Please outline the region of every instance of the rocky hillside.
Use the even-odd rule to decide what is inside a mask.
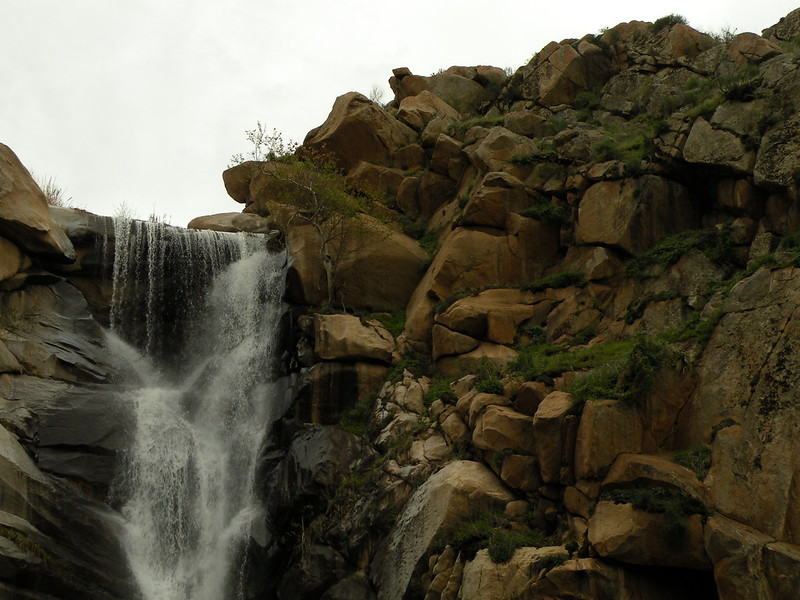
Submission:
[[[312,425],[286,440],[289,448],[268,479],[267,489],[278,489],[274,517],[283,532],[283,545],[273,553],[285,574],[274,584],[277,598],[451,599],[794,598],[800,582],[798,399],[797,319],[800,212],[799,10],[761,34],[744,33],[721,41],[691,28],[673,16],[652,23],[626,22],[597,35],[551,43],[511,76],[494,67],[454,67],[427,77],[396,68],[390,82],[396,98],[384,107],[355,92],[338,97],[327,120],[307,136],[299,152],[331,153],[351,190],[369,198],[387,230],[348,250],[336,273],[337,303],[351,314],[324,314],[312,308],[325,304],[325,266],[311,222],[287,217],[288,198],[275,189],[277,163],[245,163],[224,173],[226,189],[267,227],[280,228],[295,259],[289,297],[310,311],[299,320],[299,360],[310,369],[299,415]],[[217,226],[233,227],[230,216],[219,215]]]
[[[286,360],[307,382],[265,452],[260,480],[271,537],[251,543],[249,598],[352,600],[527,599],[547,600],[794,599],[800,586],[800,413],[797,303],[800,299],[800,9],[758,35],[747,33],[720,40],[696,31],[677,18],[621,24],[597,35],[551,43],[512,75],[493,67],[454,67],[427,77],[396,68],[390,81],[396,98],[384,107],[355,92],[338,97],[327,120],[309,134],[297,153],[239,165],[222,174],[226,189],[245,211],[198,218],[190,226],[231,231],[280,232],[294,261],[287,282],[295,325]],[[115,539],[117,455],[126,444],[125,415],[100,327],[108,322],[113,227],[107,218],[51,207],[11,149],[0,145],[0,597],[130,599],[129,576]]]

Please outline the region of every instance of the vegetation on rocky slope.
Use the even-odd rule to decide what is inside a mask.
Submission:
[[[617,582],[631,561],[654,568],[697,568],[680,590],[656,577],[638,582],[643,594],[673,593],[709,597],[726,589],[729,574],[711,566],[722,559],[715,548],[704,547],[702,530],[721,532],[719,493],[707,485],[722,447],[708,439],[700,423],[725,422],[725,436],[741,424],[741,417],[705,415],[703,405],[713,406],[709,369],[726,354],[720,348],[744,301],[743,289],[794,265],[794,168],[771,150],[775,144],[794,147],[794,134],[777,133],[796,108],[782,104],[781,118],[774,118],[774,98],[793,89],[795,68],[781,41],[747,34],[714,39],[689,28],[679,16],[671,15],[653,24],[626,23],[597,35],[550,45],[488,95],[486,68],[453,68],[425,79],[400,68],[391,81],[397,97],[386,108],[413,133],[395,145],[393,159],[364,153],[355,159],[348,179],[356,189],[382,190],[390,215],[418,240],[425,231],[427,262],[413,293],[406,297],[402,331],[395,318],[378,317],[391,328],[396,346],[384,386],[373,384],[377,395],[345,412],[344,422],[386,457],[356,477],[374,482],[369,501],[392,508],[375,512],[341,505],[333,512],[355,532],[390,515],[396,520],[387,539],[372,538],[379,552],[361,568],[382,597],[478,597],[491,592],[476,584],[475,574],[543,556],[541,573],[511,593],[515,598],[565,595],[590,560]],[[450,503],[443,521],[417,507],[433,492],[435,474],[452,461],[481,462],[514,496],[503,512],[466,512]],[[412,514],[438,533],[412,546],[416,562],[404,583],[386,571],[396,546],[411,550],[402,535]],[[624,507],[593,512],[598,503],[630,505],[637,515],[633,526],[613,519]],[[447,107],[455,82],[469,81],[474,95],[459,98],[459,115]],[[621,534],[639,551],[635,559],[610,541]],[[328,147],[344,147],[332,120],[326,124]],[[559,568],[559,578],[549,579],[547,570]],[[604,597],[616,597],[613,583]]]

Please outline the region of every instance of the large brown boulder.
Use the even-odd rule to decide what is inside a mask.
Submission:
[[[257,161],[247,161],[242,163],[228,168],[222,174],[223,182],[226,190],[230,197],[239,203],[246,204],[250,202],[252,195],[251,184],[253,179],[265,163]]]
[[[720,600],[749,600],[753,598],[771,598],[769,580],[764,575],[763,552],[765,547],[774,540],[768,536],[722,515],[714,515],[708,518],[705,528],[705,538],[706,550],[714,566],[714,576],[719,593]],[[783,571],[784,576],[793,571]],[[795,580],[795,590],[798,584]]]
[[[499,452],[510,449],[518,453],[535,453],[536,449],[534,438],[533,419],[506,406],[491,405],[476,419],[472,440],[473,445],[478,449]]]
[[[486,290],[474,296],[468,296],[457,301],[443,312],[437,315],[435,320],[449,328],[475,338],[488,340],[501,344],[510,344],[514,342],[518,325],[531,317],[534,313],[531,293],[512,288],[502,289]]]
[[[521,218],[514,224],[520,224],[519,228],[513,235],[499,235],[478,229],[457,228],[444,241],[428,272],[431,277],[430,289],[441,300],[463,289],[478,288],[491,284],[520,284],[529,282],[540,275],[545,265],[558,250],[558,233],[550,224]]]
[[[447,176],[454,181],[458,181],[463,171],[466,166],[467,160],[462,151],[463,144],[441,132],[435,142],[433,153],[430,162],[430,170],[436,173]]]
[[[433,324],[432,309],[437,299],[443,300],[462,290],[500,284],[522,285],[541,276],[546,265],[556,257],[559,244],[559,230],[551,224],[510,214],[507,235],[482,229],[458,228],[449,233],[433,261],[408,302],[405,337],[412,342],[430,349],[431,328]]]
[[[439,115],[456,119],[460,118],[459,112],[438,96],[427,90],[416,95],[407,97],[401,101],[397,115],[398,119],[410,127],[419,132],[425,129],[430,120]]]
[[[597,504],[589,522],[589,540],[597,555],[632,564],[667,566],[700,569],[706,569],[711,566],[705,551],[703,528],[701,517],[697,514],[683,517],[686,528],[686,536],[681,546],[677,548],[665,542],[661,534],[661,529],[668,515],[644,512],[635,508],[630,504],[617,504],[607,501],[602,501]]]
[[[575,453],[575,475],[577,479],[602,477],[608,470],[618,455],[625,452],[639,452],[641,449],[642,425],[635,409],[613,400],[599,400],[586,402],[579,425]]]
[[[473,114],[479,111],[483,104],[495,98],[507,77],[501,68],[486,66],[468,67],[452,66],[445,71],[431,77],[428,83],[428,89],[457,110],[463,115]]]
[[[556,557],[567,557],[566,551],[561,547],[544,547],[540,548],[526,547],[517,550],[508,562],[500,564],[493,562],[487,550],[482,550],[477,553],[474,559],[466,564],[463,571],[462,586],[460,596],[461,600],[505,600],[511,598],[527,598],[531,581],[537,579],[541,571]]]
[[[365,323],[355,316],[344,314],[314,314],[315,337],[315,352],[322,360],[363,360],[381,362],[385,364],[390,364],[395,348],[394,340],[391,335],[379,322],[373,320]]]
[[[742,140],[732,133],[714,128],[703,118],[698,118],[694,124],[684,146],[683,153],[685,160],[690,163],[701,164],[728,170],[740,174],[746,174],[751,171],[755,162],[755,152],[746,149]]]
[[[441,356],[465,354],[477,348],[480,343],[479,340],[450,329],[441,325],[435,324],[432,330],[432,357],[434,361],[438,360]]]
[[[74,261],[76,256],[72,244],[66,235],[54,222],[49,212],[45,196],[22,163],[8,146],[0,144],[0,235],[15,243],[18,247],[31,256],[44,258],[53,262],[70,263]]]
[[[466,148],[465,152],[474,166],[483,172],[502,171],[513,173],[522,171],[518,166],[511,162],[512,157],[519,156],[529,156],[535,151],[535,143],[528,138],[515,133],[501,126],[496,126],[491,128],[486,136],[475,144]]]
[[[562,465],[571,465],[572,461],[570,457],[565,456],[565,450],[570,446],[567,437],[569,431],[565,425],[565,421],[575,401],[570,393],[556,391],[551,393],[542,400],[534,416],[533,425],[536,453],[539,462],[542,478],[545,483],[558,483],[561,478],[561,471]]]
[[[770,39],[788,41],[800,36],[800,9],[795,9],[780,19],[778,23],[767,28],[762,31],[763,37]]]
[[[548,107],[571,102],[578,93],[596,88],[604,83],[612,75],[609,58],[599,47],[584,40],[572,44],[551,42],[533,58],[530,64],[522,68],[522,79],[521,90],[523,97],[537,101],[541,104]]]
[[[680,23],[664,27],[656,32],[652,31],[652,23],[633,21],[628,23],[622,23],[610,29],[603,34],[601,41],[608,45],[614,56],[614,62],[624,66],[635,66],[640,69],[655,72],[659,66],[672,66],[684,64],[690,59],[695,57],[717,45],[716,40],[709,35],[696,30],[689,26]]]
[[[334,277],[336,293],[335,304],[341,303],[349,309],[356,308],[395,311],[405,307],[423,274],[428,256],[412,238],[392,230],[368,216],[359,215],[352,231],[357,234],[347,237],[345,250],[336,268]],[[320,248],[320,240],[312,225],[300,225],[290,222],[287,212],[278,206],[272,206],[273,215],[280,230],[284,233],[287,247],[293,258],[287,277],[289,299],[300,304],[320,305],[327,301],[326,278]]]
[[[346,179],[346,183],[360,192],[380,201],[386,201],[394,199],[397,195],[405,176],[402,170],[373,164],[362,160],[349,174]]]
[[[589,600],[673,600],[677,598],[685,598],[697,591],[691,582],[685,582],[680,578],[674,578],[670,581],[649,579],[645,574],[625,568],[621,565],[597,558],[578,558],[569,560],[545,573],[532,587],[534,594],[533,598]]]
[[[20,250],[15,244],[6,239],[0,237],[0,281],[3,281],[13,276],[24,269],[30,266],[30,261]]]
[[[532,197],[526,190],[521,181],[507,173],[499,172],[491,172],[485,176],[481,182],[472,193],[465,207],[460,221],[462,225],[494,227],[504,230],[509,213],[518,212],[532,205],[534,201]]]
[[[676,182],[654,175],[646,175],[641,178],[598,182],[586,190],[579,206],[576,236],[580,242],[588,244],[608,245],[620,248],[631,254],[639,254],[653,247],[667,235],[697,226],[698,219],[686,187]]]
[[[762,187],[788,187],[797,185],[797,165],[800,160],[800,115],[794,114],[789,119],[781,120],[768,131],[761,140],[753,172],[755,184]]]
[[[682,409],[676,425],[678,448],[711,442],[713,463],[705,482],[709,487],[711,504],[722,514],[784,542],[800,544],[800,527],[797,482],[800,478],[800,443],[795,428],[799,420],[800,360],[795,349],[800,327],[796,314],[796,304],[800,299],[800,279],[796,268],[762,269],[734,286],[721,308],[724,314],[708,342],[697,368],[697,384],[687,403]]]
[[[751,64],[758,64],[776,55],[781,54],[782,50],[778,44],[753,33],[747,32],[735,36],[728,46],[728,56],[730,60],[744,65]]]
[[[622,487],[652,487],[665,486],[679,490],[684,494],[704,503],[706,502],[706,492],[693,471],[662,456],[628,453],[623,453],[618,456],[602,483],[602,489],[612,489]]]
[[[379,106],[361,94],[354,92],[350,92],[337,98],[327,119],[321,126],[311,131],[306,137],[303,145],[309,149],[333,153],[340,168],[347,173],[362,161],[390,166],[393,153],[400,148],[409,144],[415,140],[416,134],[413,130],[393,117]]]
[[[370,577],[379,590],[378,600],[401,600],[415,572],[427,566],[425,559],[436,538],[444,538],[453,533],[459,522],[481,513],[493,510],[502,510],[514,497],[502,484],[495,474],[483,464],[470,461],[456,461],[447,465],[432,476],[416,490],[404,508],[388,538],[384,541],[385,552],[382,559],[373,563]]]

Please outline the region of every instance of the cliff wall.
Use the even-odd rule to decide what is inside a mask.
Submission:
[[[325,124],[309,133],[300,152],[331,152],[351,189],[371,199],[390,227],[393,244],[369,243],[355,250],[337,275],[338,304],[357,316],[320,314],[314,307],[325,304],[323,262],[311,227],[285,217],[287,199],[274,188],[274,165],[250,162],[224,172],[230,195],[281,230],[295,259],[291,298],[313,313],[300,320],[301,352],[311,382],[301,412],[306,420],[347,429],[362,449],[359,460],[328,446],[323,477],[311,466],[302,471],[313,484],[300,496],[287,490],[280,508],[287,539],[280,554],[285,574],[273,592],[279,598],[791,598],[795,594],[800,543],[797,514],[795,321],[798,217],[797,102],[800,80],[795,47],[800,14],[796,11],[761,35],[747,33],[717,40],[676,20],[623,23],[600,34],[551,43],[512,75],[491,67],[454,67],[425,78],[397,68],[390,81],[396,98],[383,107],[354,92],[338,97]],[[416,238],[429,260],[395,251]],[[403,265],[402,286],[389,265]]]

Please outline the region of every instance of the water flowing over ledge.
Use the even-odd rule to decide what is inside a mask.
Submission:
[[[161,224],[120,220],[116,225],[116,251],[111,319],[113,331],[126,340],[113,343],[140,383],[128,394],[135,416],[135,436],[119,483],[127,499],[122,510],[126,525],[123,541],[131,567],[145,600],[215,600],[244,597],[246,547],[251,536],[262,537],[263,512],[254,489],[254,473],[280,393],[277,382],[280,323],[286,255],[266,252],[264,237],[181,230]]]

